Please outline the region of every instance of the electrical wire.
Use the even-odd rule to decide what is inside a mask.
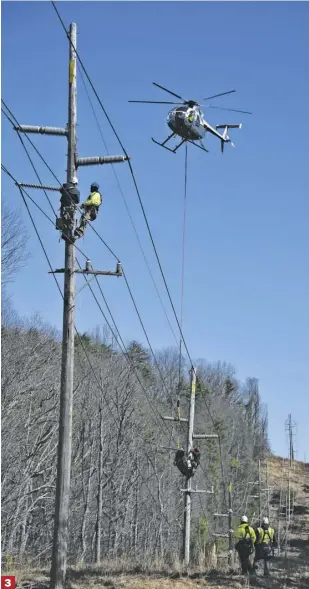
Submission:
[[[163,384],[163,386],[168,396],[168,392],[162,372],[159,366],[152,347],[146,330],[140,314],[131,289],[124,271],[123,272],[124,277],[126,285],[128,289],[129,293],[137,314],[139,320],[146,338],[152,355],[159,374]],[[19,135],[19,138],[30,162],[33,169],[41,185],[42,182],[40,177],[37,172],[30,155],[23,141]],[[56,176],[45,160],[43,159],[45,164],[59,183],[60,183]],[[11,115],[17,122],[19,124],[16,118],[5,103],[5,107],[9,111]],[[31,145],[35,148],[38,155],[42,155],[39,152],[31,140]],[[12,121],[4,111],[3,112],[10,122],[14,125]],[[88,257],[79,249],[86,259]],[[102,310],[97,300],[96,301],[102,313]],[[44,192],[47,198],[48,198],[45,190]],[[92,288],[91,291],[94,295]]]
[[[159,424],[161,428],[164,425],[169,434],[168,428],[162,420],[162,416],[152,402],[143,384],[133,363],[130,358],[128,351],[121,336],[118,328],[109,307],[105,297],[96,277],[96,280],[103,298],[122,344],[120,344],[98,300],[85,275],[84,278],[100,311],[124,356],[133,370],[148,402],[152,411],[160,417]],[[54,225],[53,221],[45,213],[19,184],[13,176],[2,163],[2,170],[7,173],[15,183],[21,192],[24,201],[26,205],[24,198],[24,192],[50,222]],[[147,335],[147,339],[153,354],[154,353]],[[58,281],[56,280],[58,288],[62,294]],[[87,259],[89,258],[80,250],[84,257]],[[130,291],[132,299],[135,303],[131,289]],[[77,264],[81,270],[81,266],[77,259]],[[27,206],[28,213],[32,219],[30,212]],[[51,272],[53,273],[52,267],[50,266]],[[54,279],[56,278],[54,274],[53,275]],[[164,380],[163,382],[165,386]]]
[[[184,288],[184,273],[185,251],[186,220],[187,187],[187,142],[185,148],[185,162],[184,185],[184,204],[183,221],[182,244],[182,258],[181,281],[181,289],[180,312],[180,325],[182,331],[183,325],[183,310]],[[177,401],[177,412],[179,421],[181,416],[180,401],[182,381],[182,339],[180,335],[179,342],[179,351],[178,374]],[[180,440],[178,437],[178,449],[180,446]]]
[[[175,308],[171,296],[158,254],[149,224],[142,201],[132,165],[129,158],[128,163],[132,178],[136,191],[145,221],[152,244],[160,270],[165,286],[174,314],[179,330],[181,339],[184,345],[192,368],[193,366],[193,362],[189,352]],[[61,17],[59,12],[56,7],[55,2],[52,0],[52,4],[69,41],[74,50],[79,63],[108,121],[125,155],[129,157],[127,152],[108,114],[84,65],[73,43]],[[220,436],[219,438],[219,446],[224,494],[224,500],[227,507],[227,500],[226,496],[224,468]],[[206,402],[207,409],[214,426],[214,421],[207,403]]]
[[[19,191],[25,206],[38,239],[47,261],[49,267],[52,273],[53,273],[52,266],[48,255],[39,233],[23,193],[23,188],[17,184]],[[105,398],[106,403],[108,403],[106,396],[98,379],[87,352],[83,344],[82,339],[75,325],[75,331],[78,336],[80,343],[88,361],[96,381],[99,387]],[[156,500],[149,488],[147,483],[142,476],[139,468],[137,464],[137,469],[142,481],[146,486],[151,497],[155,502]],[[57,279],[55,275],[53,274],[53,277],[63,300],[64,297]],[[9,176],[16,182],[14,178],[7,168],[2,164],[2,168],[5,173]],[[165,513],[162,513],[168,524],[172,527],[172,525],[169,521]],[[118,426],[118,424],[115,418],[113,423]],[[146,457],[148,456],[144,450]]]
[[[192,367],[193,367],[193,362],[189,352],[187,344],[182,331],[172,298],[167,283],[155,244],[144,207],[134,172],[130,159],[128,159],[128,163],[131,175],[142,211],[149,235],[162,277],[173,311],[179,330],[185,348]],[[90,77],[72,41],[54,1],[52,0],[52,5],[64,30],[69,42],[73,49],[85,75],[99,103],[101,108],[105,115],[116,137],[118,142],[122,149],[125,155],[129,158],[128,154],[124,147],[118,134],[102,102]]]
[[[148,261],[135,225],[128,205],[118,177],[117,173],[113,164],[111,165],[119,191],[126,209],[128,215],[134,232],[142,254],[147,268],[156,292],[170,329],[177,346],[178,342],[174,331],[168,316],[161,297]],[[84,79],[83,73],[78,62],[78,68],[80,75],[92,112],[95,119],[98,130],[105,148],[108,155],[110,155],[106,142],[104,138],[101,126],[97,116],[89,93]]]
[[[57,182],[60,188],[62,184],[53,171],[45,159],[30,138],[26,132],[25,135],[37,154],[43,162]],[[112,250],[98,232],[94,228],[91,221],[89,221],[89,225],[94,232],[99,238],[100,240],[111,254],[118,262],[120,261],[118,257]],[[6,104],[2,98],[1,101],[16,122],[17,126],[20,127],[20,125],[15,117],[12,112]],[[1,109],[3,113],[12,124],[13,124],[3,109]],[[81,214],[82,212],[81,208],[74,203],[74,204]],[[72,200],[69,194],[67,193],[68,197]]]
[[[145,211],[137,184],[135,176],[130,160],[128,158],[128,163],[140,204],[148,231],[162,276],[169,298],[179,329],[179,331],[192,367],[193,367],[193,363],[185,340],[182,331],[168,287],[153,238]],[[102,102],[90,77],[81,59],[79,54],[74,45],[66,28],[63,20],[53,0],[51,0],[52,5],[64,30],[70,44],[74,50],[78,61],[95,95],[103,112],[105,115],[117,139],[119,144],[127,157],[129,157],[127,152]],[[214,426],[214,421],[209,408],[207,406],[211,420]]]
[[[187,142],[185,148],[185,163],[184,186],[184,204],[183,221],[182,244],[182,260],[181,283],[181,295],[180,318],[180,325],[182,330],[183,324],[183,311],[184,289],[184,278],[185,256],[185,249],[186,227],[186,216],[187,194]],[[180,387],[181,376],[182,358],[182,339],[180,336],[179,349],[179,389]]]

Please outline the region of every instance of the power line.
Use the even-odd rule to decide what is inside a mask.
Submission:
[[[134,305],[137,315],[143,330],[156,366],[164,387],[168,395],[168,392],[162,372],[159,366],[157,361],[146,330],[140,314],[131,289],[128,282],[126,276],[123,271],[124,278],[132,301]],[[24,143],[20,137],[21,142],[23,147],[39,181],[42,185],[42,182],[39,176],[29,153]],[[30,139],[31,146],[32,145],[38,154],[43,160],[45,164],[53,175],[59,184],[61,184],[59,180],[44,158],[43,159],[39,151]],[[17,122],[19,124],[16,118],[4,102],[6,108]],[[5,115],[14,126],[14,124],[4,111],[3,112]],[[112,329],[105,315],[104,317],[107,322],[110,329]],[[102,310],[96,298],[97,304],[102,314]],[[88,257],[80,250],[79,250],[86,259]],[[90,286],[91,293],[95,296],[91,288]],[[145,394],[147,392],[144,390]],[[44,191],[46,196],[46,192]],[[89,285],[88,281],[86,280]]]
[[[128,159],[128,163],[130,171],[144,218],[152,244],[162,277],[173,311],[179,330],[179,331],[192,367],[193,367],[193,362],[188,349],[173,302],[171,296],[163,270],[154,241],[147,217],[141,197],[137,183],[132,165],[129,159]],[[120,145],[126,156],[128,158],[128,155],[114,126],[111,121],[90,77],[75,47],[74,48],[78,60],[93,91]],[[52,4],[62,26],[71,45],[73,45],[65,26],[54,1],[52,0]]]
[[[83,276],[97,304],[99,309],[125,358],[132,368],[152,410],[154,410],[159,415],[160,419],[159,423],[161,428],[166,424],[162,422],[161,415],[150,399],[133,363],[130,358],[128,351],[121,336],[118,328],[112,314],[102,290],[96,277],[96,280],[103,298],[122,344],[122,348],[118,341],[118,340],[98,300],[85,275]],[[22,187],[19,186],[16,180],[2,163],[2,170],[8,174],[18,187],[20,191],[33,224],[34,223],[29,209],[26,204],[23,193],[25,193],[30,199],[52,224],[54,223],[39,206],[33,200]],[[134,300],[133,295],[126,278],[125,280],[135,306],[138,315],[143,326],[142,321]],[[143,325],[144,332],[156,363],[155,356],[146,331]],[[63,298],[62,292],[53,271],[51,264],[49,262],[50,269]],[[163,385],[166,387],[160,368],[157,366],[158,370],[163,382]],[[88,257],[80,250],[86,259]],[[78,266],[81,270],[81,267],[77,259]],[[45,252],[45,258],[49,261]],[[38,238],[40,239],[38,232],[37,234]],[[40,240],[41,245],[43,245]]]
[[[19,132],[17,134],[20,141],[27,155],[31,165],[40,184],[42,184],[42,183],[36,169],[35,168],[30,156],[27,150],[23,140]],[[57,217],[56,213],[50,200],[45,189],[43,189],[46,198],[55,216],[56,217]],[[10,118],[4,110],[5,109],[1,108],[2,113],[3,113],[12,125],[14,128],[15,124],[14,121]],[[8,111],[9,110],[7,106],[5,105]],[[5,104],[3,100],[2,102]]]
[[[128,215],[137,240],[149,273],[157,294],[159,300],[172,334],[177,346],[178,342],[176,336],[170,321],[163,303],[162,298],[160,294],[154,278],[144,250],[131,214],[123,191],[121,187],[119,179],[113,164],[111,164],[112,169],[123,201]],[[82,71],[78,63],[79,71],[90,106],[96,122],[96,124],[107,153],[109,156],[109,151],[105,140],[103,134],[100,123],[97,116],[90,96],[84,79]]]
[[[151,352],[153,357],[164,387],[167,393],[168,393],[166,386],[165,381],[160,368],[158,364],[152,347],[147,333],[139,312],[131,290],[127,279],[124,273],[126,285],[130,294],[131,299],[133,303],[141,325],[148,343]],[[22,139],[18,134],[20,140],[30,162],[40,183],[42,184],[42,182],[24,143]],[[53,175],[59,184],[61,185],[59,180],[54,173],[44,158],[42,158],[45,164]],[[19,124],[16,118],[5,103],[3,102],[5,106],[12,116],[17,122]],[[30,141],[31,145],[35,148],[37,153],[42,157],[39,151],[35,146],[31,140]],[[14,127],[14,124],[5,112],[3,112]],[[48,198],[45,190],[44,192],[47,198]],[[113,254],[117,259],[117,257]]]
[[[62,184],[49,165],[45,159],[30,138],[29,138],[27,133],[24,133],[30,143],[40,158],[48,169],[61,188]],[[91,221],[89,221],[89,225],[114,258],[119,262],[119,258],[112,250],[98,232],[94,228]],[[21,127],[16,118],[6,104],[2,98],[1,101],[16,122],[17,126]],[[3,114],[10,120],[7,114],[2,110]],[[75,205],[80,213],[82,209],[76,205]],[[11,120],[11,124],[13,124]]]
[[[22,189],[24,195],[28,196],[27,197],[36,207],[48,220],[53,226],[54,228],[54,222],[46,213],[36,202],[29,194],[25,189],[24,187],[20,186],[19,182],[17,180],[7,169],[2,163],[1,165],[2,169],[14,182],[17,187]],[[75,245],[76,248],[79,252],[85,259],[89,259],[89,256],[84,253],[80,248]]]
[[[34,220],[31,213],[24,196],[22,187],[18,186],[22,199],[24,203],[32,224],[41,246],[48,264],[48,265],[52,273],[52,266],[48,255],[37,228]],[[75,325],[75,331],[79,339],[79,342],[81,345],[99,388],[103,394],[104,400],[108,406],[108,402],[106,396],[98,379],[88,354],[85,348],[80,335]],[[142,482],[145,484],[152,499],[155,500],[155,498],[150,490],[137,465],[137,469],[141,478]],[[54,279],[61,296],[63,299],[63,294],[60,287],[57,279],[55,275],[53,274]],[[8,171],[6,167],[2,165],[2,170],[14,180],[12,174]],[[163,513],[164,517],[169,525],[171,525],[166,515]],[[114,425],[118,425],[116,420],[113,416]],[[148,454],[144,450],[146,456],[149,460]]]

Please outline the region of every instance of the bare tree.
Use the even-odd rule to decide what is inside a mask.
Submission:
[[[10,208],[6,205],[2,204],[1,218],[1,230],[2,268],[1,282],[2,286],[6,285],[9,282],[13,281],[17,272],[26,262],[29,256],[29,254],[26,249],[28,238],[27,231],[18,211]]]

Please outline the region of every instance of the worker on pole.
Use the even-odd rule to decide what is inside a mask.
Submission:
[[[91,184],[90,191],[88,198],[81,206],[83,213],[81,217],[79,227],[76,228],[74,234],[75,238],[78,238],[82,236],[89,221],[94,221],[97,217],[100,207],[102,203],[102,197],[99,191],[99,185],[95,182]]]

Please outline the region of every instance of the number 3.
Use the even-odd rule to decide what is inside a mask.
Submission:
[[[5,587],[11,587],[11,579],[5,579]]]

